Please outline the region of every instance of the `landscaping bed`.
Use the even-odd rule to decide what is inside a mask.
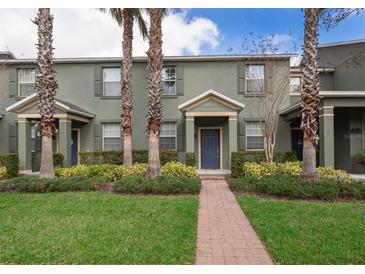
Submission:
[[[139,196],[117,195],[109,193],[85,192],[78,193],[46,193],[42,194],[0,193],[0,264],[192,264],[195,260],[195,249],[198,201],[197,196]]]
[[[284,264],[365,264],[365,204],[360,202],[331,202],[297,201],[279,200],[254,196],[240,195],[238,199],[241,206],[254,228],[272,256],[275,263]]]

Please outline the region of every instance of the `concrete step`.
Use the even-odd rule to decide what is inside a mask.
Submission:
[[[207,175],[201,175],[199,176],[201,180],[226,180],[226,177],[222,175],[221,176]]]

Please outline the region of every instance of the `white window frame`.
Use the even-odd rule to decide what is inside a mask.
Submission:
[[[289,77],[289,90],[290,94],[295,95],[299,95],[301,90],[301,88],[302,78],[299,76],[293,76]],[[291,89],[290,80],[294,78],[298,78],[299,80],[299,84],[298,91],[296,92],[292,92]]]
[[[162,89],[162,94],[160,95],[165,96],[176,96],[177,94],[177,66],[171,65],[166,65],[168,66],[164,66],[163,69],[164,70],[168,68],[174,68],[175,70],[175,79],[173,80],[164,80],[161,76],[162,86],[163,88],[163,82],[174,82],[175,84],[174,93],[172,94],[168,94],[164,93],[164,89]]]
[[[247,81],[250,80],[263,80],[265,85],[265,66],[264,62],[263,64],[257,63],[259,64],[247,64],[245,67],[245,94],[248,95],[259,95],[264,94],[264,89],[266,87],[264,86],[262,91],[248,92],[247,89]],[[263,68],[263,76],[262,78],[256,77],[249,77],[249,67],[251,66],[262,66]]]
[[[121,86],[122,84],[122,68],[120,67],[103,67],[102,70],[103,87],[102,96],[105,97],[121,97],[121,89],[119,90],[120,94],[118,95],[109,95],[105,94],[105,82],[110,83],[120,83]],[[119,76],[120,74],[120,79],[117,81],[105,81],[105,75],[104,71],[107,70],[112,70],[114,69],[118,69],[120,71]]]
[[[248,135],[248,133],[247,128],[248,128],[247,124],[250,123],[260,123],[264,124],[264,121],[256,120],[252,120],[254,121],[245,121],[246,126],[245,127],[245,136],[246,140],[245,145],[245,149],[248,151],[264,151],[265,149],[265,137],[262,129],[260,126],[261,134],[262,135]],[[263,148],[261,149],[255,149],[249,148],[247,147],[248,143],[248,137],[262,137],[263,139]]]
[[[120,129],[120,123],[116,122],[105,122],[107,123],[102,123],[102,129],[101,127],[102,133],[101,131],[102,139],[102,151],[111,151],[109,150],[105,150],[105,141],[104,143],[105,138],[113,138],[117,138],[117,136],[108,136],[106,137],[104,131],[104,126],[107,124],[114,124],[118,125],[119,129]],[[121,130],[119,130],[119,137],[121,141]]]
[[[20,89],[21,84],[34,84],[35,86],[35,76],[34,74],[34,82],[31,82],[21,81],[20,76],[20,71],[33,71],[34,73],[35,74],[35,70],[34,68],[20,68],[18,69],[17,70],[17,76],[18,82],[17,80],[18,90],[18,97],[23,98],[24,98],[34,93],[35,91],[34,89],[34,92],[30,94],[25,96],[23,95],[21,95],[21,87]]]
[[[162,127],[162,124],[167,123],[173,123],[175,126],[175,135],[162,135],[160,131],[160,135],[159,138],[163,138],[164,137],[169,138],[174,137],[175,139],[175,148],[168,149],[162,148],[161,149],[165,150],[169,150],[176,151],[177,149],[177,122],[172,122],[174,121],[170,122],[166,121],[167,122],[162,122],[161,125]]]

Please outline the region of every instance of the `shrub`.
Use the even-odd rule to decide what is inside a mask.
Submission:
[[[286,152],[283,157],[282,162],[293,162],[298,161],[296,154],[294,151],[289,151],[291,152]]]
[[[16,154],[2,154],[4,155],[0,155],[0,166],[2,166],[6,168],[7,172],[7,177],[9,178],[18,176],[19,168],[19,162],[18,155]]]
[[[243,171],[242,167],[244,162],[245,162],[244,152],[232,152],[231,157],[231,176],[234,178],[238,178],[243,176]]]
[[[6,167],[0,167],[0,181],[6,179],[8,175]]]
[[[194,152],[187,152],[186,155],[186,165],[189,166],[196,167],[196,163],[195,154]]]
[[[200,180],[196,178],[180,177],[172,177],[164,176],[158,177],[154,179],[148,179],[141,177],[137,177],[134,176],[130,177],[125,177],[118,181],[113,184],[113,191],[118,193],[139,194],[164,194],[162,195],[171,194],[195,194],[199,193],[201,185],[200,184]]]
[[[258,178],[252,177],[248,177],[236,179],[232,179],[229,183],[231,190],[238,192],[251,192],[261,194],[266,194],[283,197],[298,199],[316,199],[325,200],[348,199],[354,199],[365,200],[365,185],[359,181],[345,182],[332,179],[321,179],[316,182],[306,181],[298,177],[285,175],[274,175],[274,176]]]
[[[182,163],[174,161],[167,163],[161,168],[161,173],[165,176],[180,177],[185,177],[196,178],[197,176],[195,167],[188,166]]]
[[[365,152],[362,152],[355,154],[354,159],[355,157],[356,162],[361,165],[365,165]]]
[[[80,177],[102,177],[106,174],[112,169],[118,167],[115,165],[102,164],[98,165],[78,165],[67,168],[63,168],[57,167],[55,169],[56,176],[63,178]]]
[[[59,153],[55,153],[54,155],[53,153],[53,162],[55,167],[60,166],[58,167],[63,167],[63,164],[64,158],[63,154]]]

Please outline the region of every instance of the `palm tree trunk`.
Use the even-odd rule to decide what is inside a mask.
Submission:
[[[52,142],[52,136],[55,134],[56,130],[54,122],[54,99],[57,86],[55,76],[53,54],[53,48],[52,44],[53,40],[52,34],[53,28],[53,17],[50,12],[50,8],[39,8],[36,19],[33,21],[38,27],[38,40],[37,47],[38,51],[37,58],[37,70],[35,88],[39,99],[40,107],[40,122],[36,125],[42,138],[42,146],[40,172],[39,176],[42,178],[53,178],[55,175],[53,163]]]
[[[146,177],[150,178],[154,178],[160,175],[159,137],[162,115],[161,92],[162,88],[161,83],[161,76],[163,63],[162,44],[162,30],[161,26],[163,10],[161,9],[149,9],[150,20],[149,41],[149,49],[147,53],[148,59],[148,76],[149,94],[148,103],[147,126],[147,133],[149,137],[149,144],[148,167]]]
[[[304,136],[303,141],[303,167],[302,178],[309,180],[319,180],[319,174],[316,168],[316,150],[319,142],[318,129],[319,90],[318,67],[318,25],[321,9],[309,8],[305,10],[304,52],[303,53],[303,74],[304,74],[301,91],[302,103],[302,112],[301,127]]]
[[[132,120],[133,99],[132,84],[132,53],[133,45],[132,47],[133,37],[133,26],[134,20],[133,13],[133,9],[123,9],[122,13],[124,30],[123,31],[123,41],[122,45],[123,49],[123,67],[122,74],[123,78],[122,85],[122,129],[124,134],[123,161],[124,165],[128,170],[132,165]]]

